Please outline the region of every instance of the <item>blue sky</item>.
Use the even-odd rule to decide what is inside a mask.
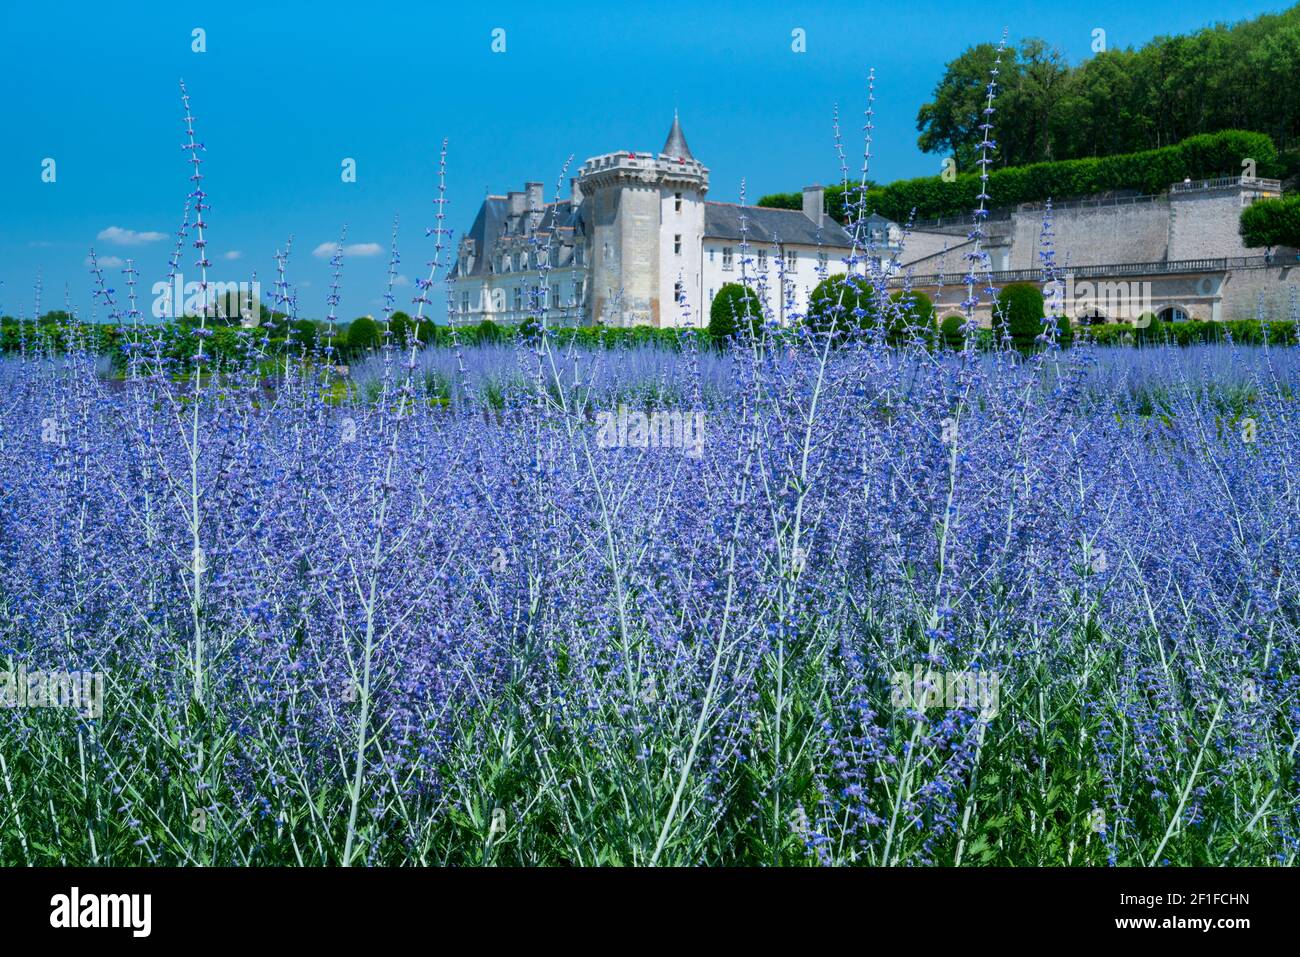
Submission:
[[[1288,5],[1196,0],[1174,2],[813,4],[792,2],[479,4],[317,2],[76,4],[6,0],[0,12],[0,124],[6,132],[0,169],[0,313],[30,315],[38,270],[44,282],[43,311],[63,305],[65,284],[76,307],[89,316],[91,283],[84,262],[92,244],[102,257],[135,257],[144,288],[164,277],[188,184],[177,80],[187,81],[205,157],[212,278],[235,282],[256,273],[269,299],[276,251],[293,235],[289,280],[299,285],[300,313],[321,317],[329,284],[328,260],[312,252],[336,239],[344,222],[357,254],[346,257],[340,311],[344,318],[379,312],[392,218],[400,213],[401,274],[413,279],[427,272],[440,141],[448,137],[448,221],[457,234],[468,227],[485,191],[502,192],[541,179],[549,199],[570,153],[575,171],[585,157],[618,149],[658,150],[677,106],[693,153],[711,169],[710,198],[735,202],[744,177],[749,198],[838,177],[831,131],[832,108],[841,105],[851,169],[860,164],[860,128],[868,67],[878,73],[873,178],[883,181],[938,172],[939,159],[916,150],[915,116],[949,60],[973,43],[996,39],[1006,24],[1012,40],[1041,35],[1075,62],[1089,55],[1093,28],[1104,28],[1111,48],[1138,45],[1153,37],[1280,10]],[[807,53],[791,52],[791,30],[805,30]],[[356,183],[341,181],[343,158],[356,160]],[[194,28],[206,30],[206,53],[191,51]],[[505,29],[506,53],[492,53],[492,31]],[[42,183],[42,161],[55,159],[57,180]],[[193,275],[191,249],[181,263]],[[399,307],[414,293],[399,289]]]

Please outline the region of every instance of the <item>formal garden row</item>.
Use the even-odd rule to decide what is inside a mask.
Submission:
[[[540,327],[536,324],[508,325],[487,321],[461,327],[416,320],[398,311],[386,325],[368,316],[334,325],[273,315],[255,328],[209,324],[201,334],[196,319],[136,327],[70,321],[64,313],[48,313],[38,322],[0,318],[0,353],[64,351],[70,341],[124,365],[127,346],[134,339],[151,354],[176,360],[193,354],[201,335],[208,357],[231,358],[258,351],[274,356],[333,347],[331,355],[346,363],[379,350],[386,340],[400,345],[415,339],[422,345],[443,348],[535,340]],[[1007,340],[1023,350],[1044,343],[1048,337],[1065,348],[1081,337],[1100,345],[1170,344],[1179,346],[1228,341],[1249,345],[1296,343],[1297,327],[1293,320],[1165,321],[1149,313],[1135,321],[1083,326],[1047,317],[1047,304],[1038,285],[1016,282],[999,291],[993,327],[975,330],[975,345],[982,349]],[[950,314],[939,321],[932,300],[923,292],[898,290],[882,301],[873,287],[833,276],[820,283],[812,293],[806,330],[840,343],[873,335],[896,344],[913,343],[939,348],[963,348],[967,331],[964,317]],[[774,329],[764,324],[757,292],[734,282],[721,287],[712,304],[709,324],[703,329],[649,327],[566,326],[549,329],[554,345],[613,348],[649,345],[678,350],[689,341],[697,347],[725,348],[752,335],[768,338],[801,334],[799,329]]]

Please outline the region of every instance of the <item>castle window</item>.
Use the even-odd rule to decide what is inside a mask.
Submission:
[[[551,284],[549,305],[553,307],[557,307],[561,304],[560,288],[559,284]]]
[[[708,251],[709,261],[711,263],[715,262],[715,258],[716,248],[710,247]]]
[[[708,295],[710,306],[714,299],[715,292],[713,288],[710,288]]]
[[[818,253],[818,269],[823,272],[827,269],[828,263],[828,256],[826,252],[823,251]]]
[[[461,313],[469,313],[469,291],[462,292],[461,303]]]
[[[761,271],[766,271],[768,263],[767,262],[767,250],[759,250],[757,254],[757,259],[758,269]]]
[[[578,280],[573,283],[573,294],[575,304],[582,304],[584,293],[584,281]]]
[[[516,313],[519,313],[523,311],[523,290],[522,286],[515,286],[513,293],[513,308]]]
[[[674,234],[674,254],[680,255],[682,250],[682,238],[681,234]]]
[[[676,281],[674,288],[674,300],[678,303],[682,303],[685,298],[683,285],[681,281]]]
[[[728,246],[722,248],[722,269],[725,271],[731,271],[733,268],[733,248]]]
[[[675,195],[675,211],[679,213],[682,211],[682,193],[678,191]]]
[[[797,269],[798,257],[797,250],[787,249],[786,252],[786,269],[792,271]]]

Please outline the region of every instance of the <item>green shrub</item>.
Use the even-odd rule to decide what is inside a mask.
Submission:
[[[1260,199],[1241,211],[1239,229],[1244,245],[1252,248],[1281,246],[1300,247],[1300,194],[1291,194],[1279,199]]]
[[[491,320],[485,319],[473,327],[474,341],[479,344],[490,344],[502,341],[506,337],[504,328]]]
[[[870,328],[875,323],[877,310],[874,303],[875,289],[866,278],[856,275],[850,278],[842,273],[826,277],[815,287],[810,295],[806,324],[817,332],[845,335],[853,330]]]
[[[1275,145],[1267,134],[1238,130],[1196,135],[1173,145],[1136,153],[1001,168],[989,174],[988,192],[994,207],[1068,198],[1116,190],[1137,190],[1149,194],[1163,193],[1170,184],[1188,178],[1196,179],[1240,174],[1242,157],[1255,158],[1259,175],[1270,176],[1283,171]],[[917,219],[969,214],[978,204],[981,184],[978,173],[960,174],[950,183],[937,176],[902,180],[867,191],[865,208],[898,222],[907,222],[914,208]],[[833,186],[826,191],[827,211],[843,222],[844,186]],[[760,205],[778,205],[783,208],[802,208],[792,199],[800,194],[775,194],[760,200]]]
[[[290,327],[295,343],[310,349],[315,345],[318,334],[317,325],[309,320],[303,319],[291,323]]]
[[[717,291],[710,308],[709,334],[715,344],[722,345],[737,334],[743,320],[748,320],[751,331],[756,335],[761,333],[763,319],[760,298],[756,291],[738,283],[726,283]]]
[[[1100,345],[1115,345],[1134,342],[1166,343],[1179,346],[1226,341],[1229,335],[1234,342],[1245,345],[1261,345],[1267,342],[1276,345],[1294,345],[1296,341],[1295,323],[1289,320],[1264,323],[1252,319],[1217,322],[1193,320],[1179,323],[1157,322],[1146,330],[1135,330],[1129,323],[1112,323],[1091,327],[1087,331],[1088,338]]]
[[[946,317],[940,325],[940,335],[944,344],[952,348],[958,349],[962,347],[964,343],[963,327],[966,321],[964,316],[954,314]]]
[[[1006,333],[1020,347],[1030,347],[1043,330],[1043,321],[1045,314],[1043,293],[1039,287],[1030,283],[1013,283],[1003,288],[999,293],[993,319],[994,328],[1000,338]]]
[[[1045,314],[1042,323],[1044,331],[1054,321],[1056,328],[1056,343],[1063,347],[1067,347],[1073,342],[1074,336],[1073,326],[1068,316],[1061,316],[1051,317]]]
[[[394,345],[403,346],[407,344],[408,338],[414,331],[414,327],[411,317],[405,312],[399,310],[393,312],[388,318],[388,330],[391,335],[391,340]]]
[[[888,325],[888,335],[892,342],[905,341],[918,337],[928,343],[932,343],[936,336],[935,311],[932,300],[925,293],[915,290],[908,292],[900,289],[891,295]]]
[[[382,343],[382,337],[380,328],[377,322],[370,316],[364,316],[356,319],[348,325],[345,335],[340,335],[340,348],[346,348],[351,354],[358,354],[379,348]]]

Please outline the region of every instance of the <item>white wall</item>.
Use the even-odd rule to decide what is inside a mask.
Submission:
[[[798,245],[760,245],[751,243],[748,248],[749,262],[744,265],[744,275],[752,287],[766,286],[765,303],[772,319],[784,325],[789,325],[794,317],[806,313],[810,293],[824,276],[848,272],[848,266],[842,261],[850,254],[848,249]],[[742,271],[740,242],[705,237],[702,269],[703,279],[704,324],[707,324],[712,298],[725,283],[741,283]],[[795,253],[793,266],[788,266],[782,276],[778,259],[791,251]],[[724,248],[732,249],[732,269],[724,270]],[[789,285],[792,296],[783,295],[779,289],[782,278]]]

